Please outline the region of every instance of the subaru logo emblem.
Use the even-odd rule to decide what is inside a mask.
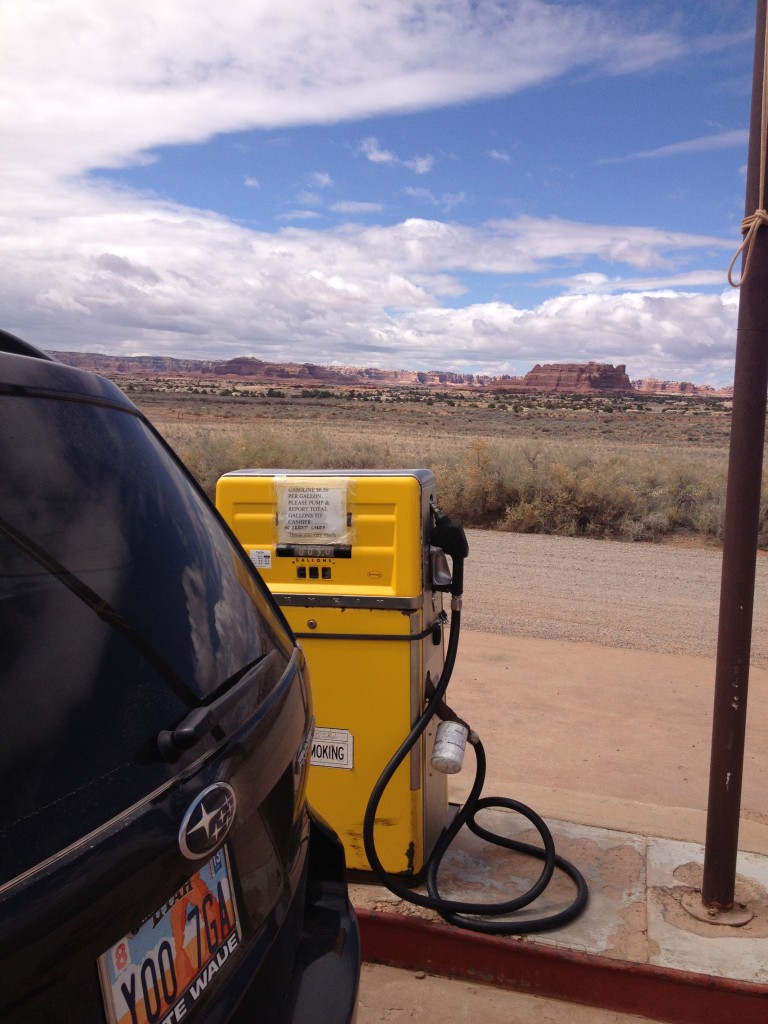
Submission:
[[[189,807],[182,821],[179,832],[179,846],[184,856],[193,860],[209,857],[221,844],[229,832],[234,821],[236,806],[236,798],[233,789],[226,783],[220,782],[210,786],[200,793]]]

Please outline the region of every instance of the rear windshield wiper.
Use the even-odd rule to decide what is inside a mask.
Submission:
[[[0,517],[0,533],[28,555],[52,576],[57,579],[85,604],[102,620],[121,634],[157,671],[181,700],[189,707],[195,707],[199,702],[199,695],[190,687],[183,680],[118,610],[60,562],[49,552],[34,541],[26,534]]]
[[[272,650],[243,669],[225,683],[226,689],[218,697],[208,698],[208,702],[192,709],[173,730],[161,730],[158,736],[158,747],[164,760],[171,763],[175,762],[185,751],[190,749],[217,726],[221,717],[233,707],[237,702],[250,693],[255,684],[273,665],[277,657],[276,651]]]

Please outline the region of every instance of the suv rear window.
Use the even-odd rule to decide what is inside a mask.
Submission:
[[[0,837],[3,847],[1,884],[83,836],[167,781],[176,770],[158,757],[157,732],[172,727],[194,706],[277,646],[288,655],[290,642],[282,621],[225,530],[179,464],[143,420],[124,410],[83,401],[15,395],[0,398],[0,647],[3,653],[0,680]]]

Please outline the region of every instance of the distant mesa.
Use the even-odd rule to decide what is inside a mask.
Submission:
[[[160,374],[176,377],[230,379],[257,384],[305,387],[309,385],[340,386],[362,388],[407,387],[441,388],[527,394],[602,394],[637,393],[665,395],[732,395],[732,388],[716,390],[709,386],[647,378],[631,381],[626,372],[626,366],[594,362],[537,364],[523,376],[499,376],[443,371],[415,371],[321,365],[312,363],[271,363],[252,356],[237,357],[229,360],[200,360],[155,356],[120,356],[91,353],[51,351],[53,357],[66,364],[110,376],[130,375],[144,377]]]
[[[644,378],[632,381],[632,386],[635,391],[659,395],[671,394],[684,395],[691,395],[730,396],[733,392],[733,386],[720,389],[716,389],[709,385],[698,385],[688,382],[665,381],[654,378]]]
[[[545,393],[562,392],[573,394],[599,392],[632,392],[632,386],[624,365],[615,366],[593,362],[582,364],[537,364],[524,376],[523,381],[525,390]]]

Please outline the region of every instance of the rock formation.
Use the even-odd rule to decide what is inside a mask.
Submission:
[[[596,362],[537,364],[524,377],[505,375],[495,377],[478,374],[443,371],[420,371],[321,365],[312,363],[271,363],[250,355],[224,360],[179,359],[161,356],[125,356],[57,351],[51,351],[53,357],[67,364],[110,376],[132,375],[137,378],[155,376],[159,373],[172,377],[199,379],[215,377],[259,385],[277,385],[291,387],[321,386],[371,389],[389,387],[439,389],[444,388],[484,393],[488,396],[515,394],[561,394],[638,393],[665,395],[729,395],[732,387],[716,391],[712,387],[647,378],[630,382],[624,365],[615,366]]]
[[[731,388],[716,389],[709,385],[699,385],[689,382],[666,381],[654,378],[645,378],[632,381],[633,390],[643,393],[661,395],[669,394],[674,395],[705,395],[720,396],[733,393]]]
[[[572,393],[605,392],[631,392],[632,385],[626,373],[626,366],[589,362],[585,364],[537,364],[523,377],[523,389],[527,391]]]

